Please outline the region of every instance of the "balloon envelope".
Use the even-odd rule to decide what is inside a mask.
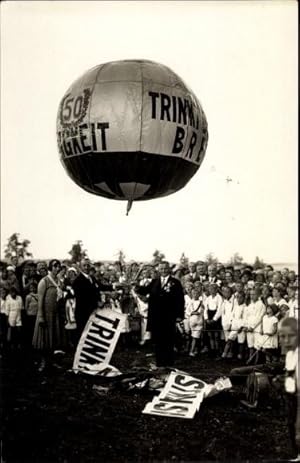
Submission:
[[[207,122],[203,109],[194,94],[176,74],[166,66],[147,60],[126,60],[102,64],[88,71],[71,85],[60,103],[57,120],[57,138],[61,161],[70,177],[83,189],[94,194],[113,199],[133,201],[150,199],[168,195],[182,189],[200,167],[204,157],[208,139]]]

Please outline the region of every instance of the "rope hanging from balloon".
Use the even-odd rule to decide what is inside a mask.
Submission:
[[[131,198],[129,201],[128,199],[126,211],[126,215],[127,217],[132,207],[133,201]]]

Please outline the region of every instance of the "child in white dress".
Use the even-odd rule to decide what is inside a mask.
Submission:
[[[21,332],[22,322],[21,313],[24,308],[22,297],[18,295],[15,287],[11,287],[10,292],[6,299],[6,309],[8,320],[8,340],[12,347],[20,347],[21,335],[20,330]]]
[[[234,301],[232,293],[232,289],[229,287],[225,286],[224,288],[223,286],[222,294],[223,298],[221,306],[221,322],[223,330],[221,334],[221,339],[224,339],[227,343],[232,321],[233,303]]]
[[[197,354],[198,350],[198,346],[197,345],[201,336],[204,324],[204,320],[203,313],[204,309],[202,296],[198,288],[194,288],[191,292],[191,298],[186,308],[185,317],[185,326],[186,332],[189,336],[189,355],[193,357]]]
[[[220,346],[220,334],[222,330],[221,319],[221,314],[222,296],[218,292],[218,285],[214,283],[209,285],[209,289],[210,295],[205,299],[204,306],[204,312],[205,328],[208,334],[210,350],[209,353],[212,355],[217,355],[218,357]]]
[[[261,346],[262,319],[265,314],[266,310],[264,304],[260,298],[260,292],[257,288],[250,290],[250,303],[245,307],[244,314],[244,326],[243,328],[246,334],[247,345],[249,349],[249,357],[248,362],[250,359],[254,359],[254,363],[257,363],[258,359],[258,351]]]
[[[228,340],[225,346],[224,352],[222,356],[224,358],[232,358],[233,354],[232,354],[234,342],[237,341],[238,343],[238,359],[242,359],[243,357],[246,336],[243,330],[244,321],[243,320],[245,305],[245,295],[243,291],[241,291],[235,296],[233,305],[231,326],[228,335]]]
[[[277,311],[277,307],[275,304],[267,305],[266,313],[263,317],[262,322],[262,334],[261,343],[262,349],[266,356],[266,361],[269,363],[277,360],[278,338],[278,318],[274,315]]]
[[[144,345],[145,343],[151,339],[151,334],[148,330],[147,332],[148,309],[148,297],[139,295],[132,289],[131,294],[134,299],[136,303],[138,312],[140,314],[141,320],[140,318],[141,324],[140,340],[139,343],[140,345]],[[140,285],[145,285],[148,283],[144,283],[140,282]]]
[[[289,311],[288,316],[294,318],[298,319],[299,307],[298,296],[296,287],[292,285],[289,285],[287,289],[288,296],[289,298],[288,303]]]

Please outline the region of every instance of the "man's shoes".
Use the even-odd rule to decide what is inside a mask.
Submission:
[[[248,408],[253,409],[257,408],[258,403],[257,400],[252,404],[249,402],[245,400],[241,400],[240,403]]]

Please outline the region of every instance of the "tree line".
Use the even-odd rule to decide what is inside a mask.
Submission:
[[[24,260],[33,258],[32,254],[29,250],[30,240],[26,239],[21,239],[19,233],[13,233],[8,239],[4,251],[4,258],[9,262],[13,256],[17,257],[20,260]],[[70,263],[78,263],[83,258],[88,257],[88,252],[84,247],[82,240],[78,240],[73,243],[69,252],[70,258]],[[157,249],[153,253],[151,262],[153,265],[157,265],[166,258],[165,254]],[[236,251],[227,263],[229,265],[239,265],[244,263],[243,257]],[[203,261],[209,265],[219,263],[218,258],[211,252],[204,257]],[[126,262],[126,256],[123,250],[121,248],[115,255],[117,261],[124,265]],[[257,255],[252,265],[255,270],[264,267],[266,263],[259,257]],[[183,251],[182,253],[179,262],[182,267],[188,267],[190,261]]]

